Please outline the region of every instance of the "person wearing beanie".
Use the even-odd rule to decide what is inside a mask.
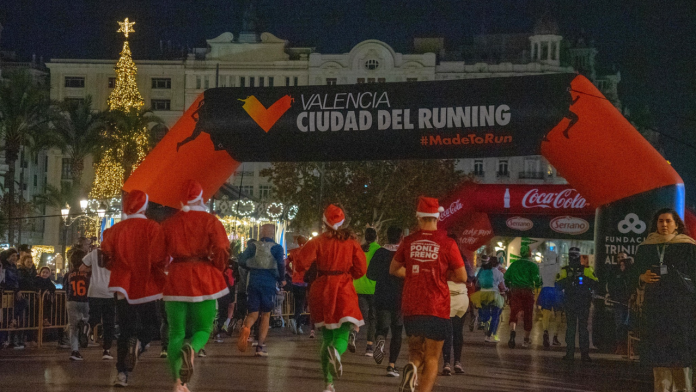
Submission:
[[[222,223],[213,215],[207,212],[205,207],[202,187],[196,180],[189,180],[184,185],[182,209],[162,224],[164,236],[166,252],[171,258],[163,294],[169,327],[168,359],[175,384],[175,391],[188,391],[187,384],[193,375],[194,367],[194,355],[204,347],[211,334],[216,313],[216,300],[226,295],[229,291],[223,273],[227,265],[229,254],[229,241]],[[190,343],[183,343],[188,329],[191,334]]]
[[[508,346],[512,349],[516,348],[516,329],[519,313],[523,311],[524,317],[524,329],[525,333],[523,347],[527,348],[531,346],[530,334],[532,329],[533,320],[534,296],[534,290],[538,289],[542,284],[538,266],[535,262],[531,261],[531,251],[528,245],[522,245],[520,249],[520,258],[512,263],[504,275],[505,284],[510,290],[510,304],[511,310],[509,323],[511,331]]]
[[[364,325],[353,281],[365,275],[367,269],[365,255],[351,230],[341,227],[346,220],[342,208],[330,204],[323,213],[324,232],[311,240],[304,246],[297,257],[296,269],[300,272],[306,271],[315,263],[317,271],[317,279],[312,283],[309,295],[309,304],[312,320],[321,331],[323,339],[320,354],[326,392],[335,392],[334,381],[343,374],[341,356],[347,350],[349,334],[352,327]]]
[[[404,287],[402,297],[402,310],[409,348],[409,362],[403,369],[399,392],[413,392],[417,381],[420,392],[431,392],[437,378],[439,357],[442,351],[444,342],[450,332],[450,294],[448,280],[458,283],[464,283],[468,280],[465,265],[455,241],[447,236],[447,232],[437,229],[437,223],[443,208],[439,206],[437,199],[420,196],[416,215],[418,219],[419,230],[403,239],[390,265],[390,274],[404,278]]]
[[[306,306],[307,284],[304,280],[304,272],[299,272],[296,259],[303,246],[306,244],[307,240],[304,236],[299,236],[294,239],[298,246],[298,247],[288,251],[287,262],[287,269],[289,268],[292,273],[292,288],[294,303],[294,317],[290,321],[290,325],[291,331],[295,334],[303,334],[301,319],[303,313]]]
[[[366,275],[354,281],[355,288],[358,295],[359,305],[365,321],[367,330],[367,342],[365,356],[372,357],[374,352],[373,346],[376,328],[376,310],[374,302],[375,286],[377,284]],[[368,269],[374,253],[381,247],[377,242],[377,231],[373,228],[367,228],[364,234],[365,244],[361,245],[366,257],[366,264]],[[348,350],[353,353],[356,351],[356,339],[360,329],[356,327],[351,333],[349,337],[349,341]]]
[[[560,271],[558,278],[559,285],[563,292],[563,299],[567,322],[566,339],[566,354],[562,359],[574,361],[576,329],[578,332],[582,362],[590,362],[589,351],[590,343],[588,325],[589,316],[593,295],[593,291],[596,287],[598,281],[591,267],[586,267],[582,265],[580,249],[576,247],[570,247],[568,254],[569,264]]]
[[[123,387],[128,385],[128,373],[133,371],[142,350],[152,339],[158,326],[156,300],[161,299],[165,276],[166,255],[164,247],[164,238],[160,225],[144,216],[148,206],[148,194],[138,190],[133,190],[126,196],[123,209],[124,219],[104,232],[101,247],[104,265],[110,272],[108,291],[116,295],[116,312],[119,322],[120,334],[117,341],[117,376],[113,385]]]
[[[247,304],[248,314],[245,319],[239,335],[237,346],[240,352],[246,352],[248,341],[252,326],[259,320],[259,331],[258,342],[255,355],[264,357],[268,355],[266,349],[265,344],[270,322],[270,313],[275,305],[276,287],[279,282],[281,287],[285,285],[284,279],[285,275],[284,252],[283,247],[274,242],[275,234],[275,224],[266,224],[260,227],[260,240],[250,244],[240,256],[238,261],[240,266],[249,270],[247,286]]]

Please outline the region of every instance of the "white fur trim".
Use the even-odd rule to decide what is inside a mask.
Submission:
[[[163,301],[184,302],[188,302],[192,303],[201,302],[207,300],[211,300],[221,298],[229,293],[229,290],[226,286],[223,290],[217,293],[208,295],[192,297],[188,296],[163,296]]]
[[[435,213],[430,213],[418,212],[417,211],[416,216],[420,218],[425,217],[430,217],[439,218],[440,214],[439,212]]]
[[[187,201],[187,204],[193,204],[200,201],[201,202],[203,202],[203,191],[202,189],[200,193],[196,198]]]
[[[138,213],[129,215],[125,214],[122,214],[122,220],[133,219],[133,218],[142,219],[147,219],[147,218],[144,214]]]
[[[315,323],[315,327],[318,329],[323,327],[330,330],[336,329],[340,328],[343,323],[349,322],[359,327],[365,325],[364,320],[359,320],[351,316],[347,316],[340,319],[338,323],[328,324],[321,322]]]
[[[149,201],[149,196],[146,192],[146,200],[144,204],[135,214],[139,214],[144,213],[147,209]]]
[[[438,208],[438,212],[444,212],[444,208],[441,206],[439,207]]]
[[[132,300],[130,299],[126,290],[120,287],[108,287],[108,291],[118,293],[124,296],[128,303],[134,305],[146,303],[161,299],[162,299],[162,293],[160,293],[150,296],[136,299]]]
[[[187,205],[185,206],[183,206],[182,209],[183,212],[189,212],[191,209],[191,207]]]
[[[345,221],[345,219],[340,221],[333,225],[330,224],[327,219],[325,215],[323,215],[323,222],[327,224],[327,226],[331,227],[333,230],[337,230]]]

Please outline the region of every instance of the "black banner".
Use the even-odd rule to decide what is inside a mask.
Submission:
[[[553,239],[588,240],[590,241],[594,239],[594,215],[589,216],[585,215],[561,215],[557,216],[549,215],[527,214],[488,214],[495,236],[518,237],[527,237]]]
[[[540,155],[540,145],[546,134],[568,114],[571,98],[568,88],[575,74],[546,75],[407,83],[388,83],[322,86],[258,88],[219,88],[206,90],[203,102],[194,116],[198,121],[192,136],[180,142],[180,146],[195,138],[202,132],[209,133],[217,150],[226,150],[234,160],[245,162],[262,161],[326,161],[349,160],[428,159],[496,156]]]

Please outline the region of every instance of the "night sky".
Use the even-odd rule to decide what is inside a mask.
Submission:
[[[696,205],[696,149],[685,144],[696,145],[696,0],[622,2],[602,0],[546,1],[503,0],[377,1],[345,1],[259,0],[256,6],[263,30],[290,41],[292,46],[310,46],[323,53],[344,53],[364,39],[380,39],[405,54],[411,50],[413,37],[443,36],[448,47],[456,47],[465,37],[480,33],[526,33],[532,31],[535,22],[547,9],[558,22],[562,36],[572,38],[584,34],[599,50],[598,60],[601,68],[621,71],[620,100],[631,109],[647,106],[653,115],[657,130],[680,140],[663,139],[666,156],[686,181],[688,203]],[[0,22],[4,26],[0,48],[17,52],[22,59],[29,59],[33,53],[44,58],[117,58],[122,40],[117,33],[117,21],[128,17],[136,22],[134,35],[130,40],[134,58],[156,58],[159,53],[159,41],[171,41],[173,47],[205,47],[205,39],[213,38],[226,31],[236,33],[240,30],[246,1],[141,0],[121,1],[8,0],[0,2]]]

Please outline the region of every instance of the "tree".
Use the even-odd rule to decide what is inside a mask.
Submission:
[[[105,154],[112,154],[112,158],[119,160],[124,169],[124,181],[128,179],[131,173],[144,158],[151,144],[152,136],[151,130],[155,125],[164,123],[162,119],[154,115],[151,109],[142,109],[132,108],[127,111],[116,110],[109,112],[108,129],[106,137],[107,141],[106,145],[116,147],[104,151]]]
[[[56,145],[60,147],[62,153],[68,156],[71,166],[72,187],[76,189],[77,193],[76,197],[80,197],[82,174],[84,170],[84,161],[86,157],[98,154],[104,141],[104,135],[106,126],[103,113],[95,111],[92,107],[92,96],[87,96],[83,102],[77,103],[67,101],[60,104],[60,112],[52,122],[54,133],[56,137]]]
[[[345,209],[348,223],[358,231],[368,225],[373,227],[382,234],[390,224],[408,228],[416,223],[415,212],[418,196],[442,197],[454,188],[465,176],[455,169],[455,160],[402,160],[397,161],[274,163],[271,168],[263,170],[261,175],[269,176],[274,186],[274,197],[285,204],[296,204],[300,208],[297,217],[292,221],[295,228],[302,230],[318,227],[324,208],[330,203],[339,204]]]
[[[48,132],[50,99],[47,88],[36,83],[31,75],[25,69],[11,73],[5,83],[0,84],[0,135],[4,141],[5,159],[8,169],[4,179],[4,189],[7,197],[3,197],[8,221],[8,241],[11,245],[14,241],[14,226],[13,219],[16,215],[15,206],[15,165],[23,147],[35,145],[41,134]]]

